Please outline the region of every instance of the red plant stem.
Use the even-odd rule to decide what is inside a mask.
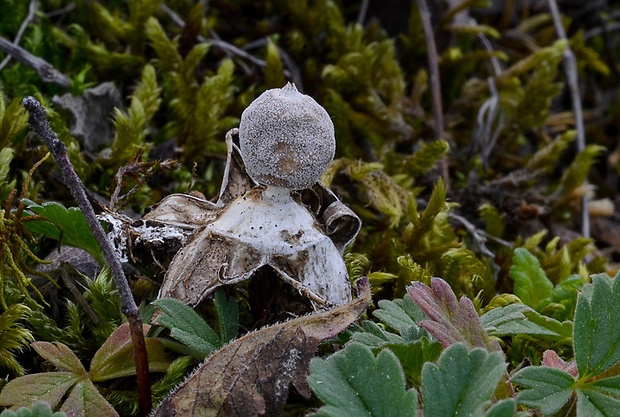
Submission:
[[[84,215],[93,235],[100,244],[105,259],[112,272],[122,303],[122,311],[127,318],[130,327],[132,340],[134,345],[134,358],[136,367],[138,391],[139,410],[140,416],[146,416],[151,408],[151,387],[149,375],[148,360],[141,318],[120,262],[86,195],[83,184],[74,169],[68,157],[65,144],[61,142],[56,134],[49,125],[44,107],[33,97],[27,97],[22,101],[29,114],[29,123],[34,131],[40,136],[56,161],[63,175],[64,182],[70,191]]]
[[[426,0],[416,0],[417,5],[421,16],[422,25],[426,40],[427,48],[427,53],[432,101],[432,105],[435,124],[435,140],[445,139],[444,120],[440,84],[440,78],[438,64],[438,57],[432,24],[431,17]],[[441,174],[447,191],[450,191],[450,179],[447,158],[443,157],[440,162],[441,166]]]

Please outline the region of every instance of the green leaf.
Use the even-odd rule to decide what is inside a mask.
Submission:
[[[585,390],[581,389],[577,391],[578,400],[577,405],[577,416],[592,417],[603,417],[616,416],[620,407],[620,398],[615,398],[604,394],[595,390]]]
[[[559,369],[545,366],[531,366],[520,370],[511,377],[512,382],[525,387],[517,396],[517,401],[521,404],[540,409],[543,415],[549,415],[556,412],[571,398],[573,391],[573,387],[575,382],[573,376]]]
[[[374,310],[372,314],[390,327],[398,332],[401,336],[405,337],[413,332],[418,332],[420,329],[418,322],[426,318],[422,311],[413,301],[410,297],[406,296],[402,299],[392,300],[380,300],[378,303],[379,308]]]
[[[19,98],[13,99],[9,105],[5,107],[4,96],[0,100],[0,148],[13,145],[14,139],[28,126],[28,115]],[[5,95],[0,89],[0,95]]]
[[[272,39],[268,37],[266,55],[265,59],[266,63],[264,70],[265,81],[264,82],[266,88],[282,88],[286,82],[284,75],[284,70],[280,54],[276,45]]]
[[[126,376],[135,375],[136,371],[134,359],[134,349],[129,324],[125,323],[115,330],[95,354],[91,362],[90,377],[91,381],[103,381]],[[149,372],[165,372],[170,364],[171,361],[165,353],[164,348],[160,341],[153,338],[146,338],[145,340],[148,357],[149,367]],[[150,326],[143,324],[143,330],[146,334]]]
[[[480,318],[481,322],[489,334],[496,337],[508,336],[512,336],[520,334],[542,337],[546,339],[557,340],[572,337],[572,322],[568,321],[560,322],[549,317],[544,316],[527,306],[520,303],[514,303],[507,306],[495,308],[482,315]]]
[[[558,160],[562,153],[571,142],[573,142],[576,136],[576,131],[572,130],[567,131],[539,150],[530,158],[525,167],[529,171],[543,170],[543,172],[550,172],[555,168],[557,160]]]
[[[515,400],[511,398],[507,399],[504,399],[494,404],[484,413],[484,417],[525,417],[529,414],[525,412],[522,412],[517,413],[517,404]]]
[[[592,275],[592,284],[585,285],[583,293],[579,293],[574,322],[574,346],[575,358],[579,369],[580,379],[598,375],[620,361],[620,300],[620,274],[612,281],[608,276],[600,275]]]
[[[420,176],[433,168],[450,150],[449,145],[445,140],[437,140],[426,143],[419,141],[419,148],[407,159],[407,165],[410,175],[414,177]]]
[[[406,340],[402,337],[385,330],[383,327],[369,320],[364,320],[361,324],[361,328],[364,331],[355,331],[352,336],[352,340],[360,343],[372,348],[383,347],[388,344],[407,344],[409,340]]]
[[[537,310],[543,308],[542,301],[550,297],[553,290],[553,283],[548,279],[537,258],[524,248],[518,248],[514,250],[513,264],[509,273],[511,278],[515,281],[514,288],[514,294],[521,299],[523,303]]]
[[[67,346],[62,343],[53,344],[48,342],[35,342],[31,345],[37,352],[41,356],[53,365],[59,370],[71,372],[75,374],[79,377],[86,377],[87,373],[77,356]]]
[[[15,376],[20,376],[24,374],[25,370],[16,357],[17,353],[23,351],[34,339],[32,332],[19,322],[28,320],[31,316],[32,311],[25,304],[13,304],[0,314],[0,368],[11,373]]]
[[[594,382],[585,384],[580,384],[577,393],[578,397],[577,412],[577,416],[602,416],[602,417],[615,415],[620,407],[620,376],[614,376],[614,377],[598,380]]]
[[[18,406],[28,407],[37,400],[46,401],[54,408],[58,405],[69,389],[75,385],[80,379],[77,375],[71,372],[52,372],[48,373],[31,374],[11,380],[0,392],[0,405],[5,406]]]
[[[0,183],[4,183],[6,180],[9,172],[10,164],[13,158],[14,152],[12,148],[3,148],[0,152]]]
[[[28,210],[37,215],[41,216],[44,220],[36,221],[29,221],[24,223],[29,232],[38,233],[54,239],[59,240],[64,244],[85,250],[101,263],[103,263],[103,256],[99,245],[92,233],[81,210],[75,207],[67,208],[56,202],[47,202],[39,205],[29,200],[25,199]]]
[[[223,288],[219,288],[215,291],[214,302],[217,312],[217,319],[218,329],[220,336],[221,344],[224,344],[236,338],[239,325],[239,308],[236,299],[227,295]]]
[[[573,161],[565,171],[560,182],[560,185],[554,194],[558,197],[565,197],[572,193],[577,188],[581,186],[587,178],[588,174],[598,155],[602,153],[605,149],[605,147],[598,145],[588,145],[583,151],[579,153]]]
[[[420,386],[422,378],[423,365],[428,362],[433,362],[437,360],[443,350],[441,344],[436,341],[431,341],[427,338],[423,336],[420,340],[406,344],[395,344],[391,343],[384,345],[396,355],[405,373],[407,380],[415,386]]]
[[[424,416],[433,417],[450,417],[458,415],[473,415],[478,408],[490,400],[504,373],[506,365],[500,352],[489,353],[483,349],[477,348],[469,352],[466,346],[460,342],[446,349],[441,355],[436,363],[427,363],[423,366],[421,391],[423,399],[424,411]]]
[[[222,344],[216,333],[195,311],[178,300],[168,298],[154,301],[153,304],[164,313],[156,318],[155,323],[171,330],[170,336],[191,348],[198,359],[203,359],[219,348]]]
[[[90,381],[86,380],[78,383],[72,390],[69,396],[60,409],[72,415],[83,417],[116,417],[118,414],[102,395],[98,391],[96,387]]]
[[[169,71],[178,70],[182,64],[182,59],[178,51],[178,41],[170,41],[157,19],[150,17],[145,24],[145,31],[151,45],[155,51],[158,57],[156,64],[165,71]]]
[[[461,342],[466,344],[470,348],[481,347],[489,351],[500,351],[498,343],[490,339],[478,316],[471,300],[464,296],[458,300],[448,283],[439,278],[432,278],[430,288],[421,282],[413,282],[412,286],[408,287],[408,292],[415,303],[419,306],[429,319],[420,321],[419,325],[428,331],[445,347]]]
[[[309,380],[312,391],[327,405],[318,410],[313,416],[352,417],[365,416],[384,417],[416,416],[417,394],[415,390],[406,390],[405,380],[402,369],[394,353],[388,350],[382,350],[376,358],[370,349],[357,343],[353,343],[325,360],[320,358],[313,359],[310,365],[311,373]]]
[[[499,210],[495,207],[490,204],[486,203],[480,206],[478,210],[482,219],[485,223],[485,227],[488,234],[492,236],[501,237],[503,236],[505,228],[505,223]]]

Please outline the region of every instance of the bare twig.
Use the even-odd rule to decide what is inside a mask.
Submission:
[[[249,61],[253,64],[261,68],[265,68],[267,64],[266,61],[252,55],[244,50],[218,38],[217,34],[211,30],[209,39],[199,34],[197,37],[198,41],[211,44],[215,47],[225,51],[230,54],[240,57]],[[171,9],[165,4],[161,4],[160,9],[176,24],[182,28],[185,26],[185,22]],[[299,76],[294,72],[284,69],[284,76],[296,83],[299,90],[301,85],[301,76]],[[287,57],[283,57],[285,62],[288,63]]]
[[[472,143],[475,147],[478,143],[481,147],[481,152],[482,158],[485,168],[488,168],[490,155],[496,144],[503,127],[504,121],[504,111],[499,108],[499,94],[496,87],[494,77],[487,77],[487,83],[489,88],[490,96],[482,105],[478,113],[476,127],[474,131]],[[499,77],[502,70],[499,61],[496,56],[491,56],[490,59],[495,77]],[[492,45],[484,34],[479,34],[478,37],[484,48],[489,52],[493,51]],[[476,24],[475,20],[470,19],[470,24]],[[496,125],[495,129],[492,128],[495,123]]]
[[[366,18],[368,8],[369,4],[369,0],[362,0],[361,2],[360,9],[358,14],[357,21],[358,24],[363,25]]]
[[[416,0],[420,12],[422,23],[427,45],[427,52],[432,100],[432,104],[435,124],[435,140],[445,139],[443,109],[440,86],[440,78],[438,64],[438,57],[432,25],[431,17],[426,0]],[[447,158],[445,157],[440,161],[443,180],[447,190],[450,190],[450,182]]]
[[[57,70],[50,64],[46,61],[32,54],[19,46],[12,43],[4,38],[0,37],[0,50],[8,54],[18,61],[36,70],[43,81],[50,83],[54,83],[64,88],[69,89],[70,87],[70,81],[68,77]]]
[[[75,2],[72,2],[59,9],[46,13],[46,18],[51,18],[64,15],[72,11],[77,7]]]
[[[495,254],[486,247],[486,232],[479,230],[470,222],[465,218],[452,212],[449,212],[449,217],[457,221],[469,232],[472,237],[477,243],[481,252],[485,255],[491,258],[495,258]]]
[[[20,26],[20,27],[13,42],[14,45],[18,45],[27,27],[33,19],[38,8],[38,0],[31,0],[29,7],[28,14]],[[0,72],[8,63],[12,57],[9,53],[0,64]]]
[[[569,45],[567,45],[563,55],[563,64],[568,86],[571,94],[571,98],[577,134],[577,150],[580,154],[585,148],[586,144],[582,105],[579,89],[579,85],[576,61],[575,57]],[[561,19],[558,7],[555,0],[548,0],[551,15],[552,15],[556,31],[560,39],[567,40],[567,38]],[[585,192],[581,200],[582,221],[582,234],[585,238],[590,236],[590,221],[588,209],[588,197]]]
[[[136,366],[140,415],[145,417],[151,408],[151,390],[148,365],[148,360],[141,318],[127,281],[120,261],[117,256],[111,243],[97,218],[93,208],[89,202],[82,183],[68,158],[66,147],[51,128],[47,119],[46,112],[42,105],[33,97],[27,97],[22,101],[29,114],[29,122],[32,128],[42,139],[59,166],[63,175],[64,182],[71,192],[83,214],[94,236],[101,246],[105,260],[110,268],[122,302],[122,311],[126,316],[130,326],[131,335],[134,346],[134,358]]]

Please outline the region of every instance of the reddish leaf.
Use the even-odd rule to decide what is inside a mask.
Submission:
[[[347,304],[329,311],[301,317],[281,324],[271,326],[245,336],[232,342],[208,358],[180,387],[164,400],[156,412],[155,416],[203,416],[236,416],[279,415],[288,397],[289,386],[291,382],[300,394],[309,397],[310,391],[306,378],[308,374],[309,364],[321,340],[335,336],[358,318],[369,305],[371,298],[368,282],[364,281],[359,286],[361,297]]]
[[[413,282],[407,291],[413,300],[424,312],[431,319],[420,321],[419,325],[433,335],[445,348],[459,342],[465,343],[469,349],[480,347],[490,351],[501,351],[499,344],[489,338],[487,331],[483,326],[471,300],[464,296],[458,301],[449,284],[440,278],[432,278],[431,288],[420,282]]]
[[[94,385],[89,380],[85,380],[79,382],[73,389],[67,399],[61,407],[61,411],[64,411],[68,417],[118,417],[118,413],[114,409],[98,391]]]
[[[101,347],[95,354],[91,363],[90,378],[93,381],[102,381],[120,377],[134,375],[136,372],[135,368],[133,344],[128,323],[124,323],[115,330]],[[166,372],[171,361],[167,354],[164,352],[164,348],[160,341],[152,338],[145,339],[149,363],[149,370],[152,372]],[[150,326],[143,324],[143,330],[145,334]]]
[[[17,378],[11,381],[4,387],[0,393],[0,406],[25,407],[30,407],[35,401],[40,400],[49,403],[52,408],[55,408],[66,394],[67,391],[80,379],[75,373],[69,372],[55,372],[51,373],[44,373],[32,374]]]
[[[573,376],[573,377],[577,377],[579,374],[575,360],[572,360],[568,362],[564,361],[555,351],[551,350],[546,350],[543,354],[542,365],[547,366],[562,370],[567,373]]]
[[[37,353],[53,365],[60,370],[71,372],[75,374],[79,377],[84,377],[88,374],[79,359],[66,345],[59,343],[54,344],[47,342],[35,342],[30,345],[37,351]]]

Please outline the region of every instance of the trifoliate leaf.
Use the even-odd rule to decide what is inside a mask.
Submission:
[[[423,283],[415,282],[408,288],[408,292],[415,303],[419,306],[429,319],[420,321],[419,325],[433,335],[445,348],[459,342],[465,343],[470,348],[481,347],[489,351],[500,351],[499,345],[490,339],[478,316],[471,300],[465,296],[458,301],[449,284],[440,278],[433,278],[430,288]]]
[[[511,378],[512,382],[525,387],[517,396],[518,402],[527,406],[539,408],[543,415],[549,415],[558,411],[571,397],[573,392],[574,380],[573,376],[559,369],[543,366],[531,366],[520,370]]]
[[[422,385],[421,389],[425,417],[450,417],[458,415],[473,415],[479,407],[490,400],[504,373],[506,365],[500,352],[489,353],[483,349],[477,348],[469,352],[466,346],[460,342],[446,349],[441,355],[436,363],[425,363],[422,372]]]
[[[612,281],[608,276],[600,275],[592,275],[592,283],[584,287],[584,291],[579,295],[575,314],[574,331],[574,346],[575,358],[579,369],[580,379],[598,375],[620,361],[620,300],[620,274]]]
[[[222,344],[218,336],[212,328],[192,309],[176,299],[169,298],[165,298],[154,301],[153,304],[164,313],[156,318],[155,323],[171,330],[170,336],[189,347],[194,353],[197,358],[202,359],[208,356],[218,349]]]
[[[416,416],[417,400],[417,393],[413,390],[406,390],[404,374],[397,358],[390,350],[382,350],[376,358],[370,349],[355,342],[326,359],[315,358],[310,364],[311,372],[309,382],[313,391],[326,405],[312,416],[350,417],[365,416],[382,417],[395,417]]]
[[[81,210],[75,207],[67,208],[56,202],[47,202],[39,205],[29,200],[23,199],[27,205],[27,210],[41,217],[44,220],[29,221],[24,223],[29,232],[42,234],[53,239],[60,240],[62,244],[79,248],[87,251],[98,261],[103,262],[103,256],[99,245],[92,233]]]
[[[553,283],[548,279],[537,258],[522,247],[514,250],[513,265],[509,273],[511,278],[515,281],[514,288],[514,294],[520,298],[524,304],[538,310],[545,306],[540,303],[549,297],[553,289]]]

